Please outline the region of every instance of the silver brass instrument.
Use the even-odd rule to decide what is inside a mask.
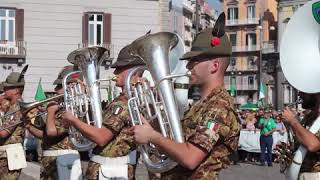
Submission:
[[[280,48],[280,59],[281,67],[286,78],[290,84],[300,91],[307,93],[320,93],[320,82],[319,84],[320,70],[319,35],[320,28],[319,13],[318,15],[319,9],[320,1],[316,0],[308,2],[297,10],[288,23],[286,30],[283,36]],[[294,180],[298,179],[299,174],[302,162],[306,155],[307,149],[301,144],[297,151],[295,152],[291,161],[292,162],[286,170],[286,175],[287,179]],[[314,134],[320,130],[320,117],[318,117],[309,129],[310,132]]]
[[[1,127],[0,130],[2,130],[7,129],[13,127],[22,123],[24,123],[27,121],[25,116],[26,116],[27,113],[33,109],[38,107],[49,102],[59,100],[57,99],[62,99],[64,95],[62,94],[63,95],[58,95],[41,101],[31,102],[27,103],[27,102],[18,101],[19,105],[20,108],[17,110],[12,112],[6,113],[3,117],[4,120],[12,117],[18,112],[20,111],[21,113],[23,118],[14,123],[10,125],[5,127]],[[39,114],[37,116],[43,115],[43,113]],[[35,115],[34,117],[36,117]]]
[[[297,149],[299,144],[298,144],[294,134],[293,130],[288,124],[284,123],[284,125],[287,130],[287,134],[288,142],[281,142],[280,140],[279,144],[277,144],[275,153],[279,158],[280,171],[281,173],[285,173],[290,165],[293,161],[293,154]],[[296,107],[303,102],[302,101],[301,99],[297,99],[295,102],[288,105],[286,106],[291,107]],[[298,119],[299,119],[299,117],[295,117]]]
[[[96,127],[101,129],[102,123],[102,113],[100,92],[99,83],[99,69],[102,62],[110,59],[110,51],[103,47],[90,47],[86,48],[81,48],[74,51],[69,54],[67,58],[69,62],[73,64],[79,68],[83,76],[83,84],[77,83],[73,83],[71,86],[67,84],[67,79],[77,72],[72,72],[65,76],[63,80],[64,96],[64,105],[65,111],[73,112],[72,114],[88,124]],[[94,143],[86,138],[78,131],[73,127],[69,127],[69,136],[70,140],[78,151],[86,151],[93,148]]]
[[[185,74],[172,75],[170,72],[170,53],[175,48],[180,48],[181,39],[176,34],[168,32],[161,32],[154,34],[148,34],[138,39],[131,44],[129,50],[130,54],[140,58],[145,62],[147,67],[140,66],[132,69],[129,74],[126,80],[126,91],[129,99],[128,102],[130,116],[133,125],[137,125],[142,124],[140,117],[140,113],[153,124],[157,121],[160,130],[164,137],[172,138],[175,142],[184,143],[184,138],[180,120],[181,119],[173,87],[173,78],[184,76],[188,76]],[[142,157],[149,171],[154,172],[165,172],[175,167],[177,163],[170,159],[160,152],[151,144],[145,145],[139,147]],[[131,78],[137,71],[146,69],[149,71],[155,84],[155,88],[151,88],[148,81],[137,82],[131,85]],[[180,53],[185,51],[180,49]]]

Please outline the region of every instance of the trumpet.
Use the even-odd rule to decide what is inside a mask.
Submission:
[[[62,94],[40,101],[34,102],[28,102],[30,103],[19,101],[18,103],[20,108],[17,110],[6,114],[1,118],[5,119],[12,118],[16,113],[21,112],[22,116],[22,120],[19,120],[14,123],[10,125],[5,127],[1,127],[0,130],[5,130],[23,123],[27,122],[27,118],[25,117],[31,110],[49,102],[58,100],[62,98],[63,98],[64,95]],[[28,117],[28,119],[30,119],[46,114],[46,112],[43,112],[31,117]]]

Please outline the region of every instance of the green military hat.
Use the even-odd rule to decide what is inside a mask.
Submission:
[[[17,72],[12,72],[8,75],[6,79],[3,83],[3,87],[5,88],[6,87],[23,87],[25,84],[24,76],[28,68],[28,65],[27,65],[22,69],[21,73]]]
[[[208,57],[226,57],[231,56],[232,51],[232,47],[228,37],[225,33],[225,15],[223,12],[218,18],[213,28],[208,28],[203,30],[197,34],[192,44],[192,46],[191,51],[185,53],[181,59],[182,60],[191,60],[195,58]]]
[[[63,67],[63,69],[59,72],[58,76],[54,82],[53,85],[61,85],[62,83],[63,78],[68,74],[74,71],[78,71],[78,68],[77,67],[72,65],[70,65]],[[73,75],[70,77],[71,78],[66,81],[70,82],[71,80],[71,79],[76,78],[82,79],[82,75],[80,74],[75,74],[77,75]]]
[[[111,65],[111,68],[115,68],[127,66],[132,65],[145,65],[145,64],[140,58],[130,55],[129,50],[130,45],[128,45],[126,46],[120,50],[119,55],[118,53],[118,57],[116,61],[116,62]]]

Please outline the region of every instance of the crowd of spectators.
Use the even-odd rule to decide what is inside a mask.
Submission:
[[[258,123],[261,118],[265,118],[266,111],[267,112],[271,112],[271,118],[273,118],[275,120],[276,124],[276,131],[280,133],[282,133],[286,132],[286,129],[282,121],[282,115],[281,111],[269,110],[260,110],[256,111],[246,110],[242,110],[238,111],[238,116],[241,124],[241,128],[245,130],[254,131],[260,131],[260,128],[258,127]]]
[[[260,109],[255,111],[253,110],[238,110],[238,115],[241,125],[241,129],[244,131],[251,131],[255,133],[260,134],[260,130],[264,127],[260,125],[262,121],[263,123],[263,119],[271,119],[275,124],[275,128],[271,133],[277,132],[283,135],[287,132],[286,126],[285,125],[282,121],[282,111]],[[238,154],[239,161],[246,162],[248,162],[264,164],[265,163],[261,163],[261,153],[242,151],[244,150],[240,150],[239,149]],[[297,111],[296,109],[292,109],[296,112],[298,118],[302,119],[304,114],[307,112]],[[277,161],[276,156],[275,158],[274,156],[273,161]]]

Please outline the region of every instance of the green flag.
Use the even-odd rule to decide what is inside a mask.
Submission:
[[[231,82],[230,91],[230,95],[234,97],[236,94],[236,84],[235,80],[236,82],[235,77],[231,77]]]
[[[37,89],[35,96],[35,100],[38,101],[45,100],[46,98],[46,97],[41,84],[41,78],[40,78]]]
[[[265,92],[263,83],[261,81],[259,91],[259,100],[265,98]]]

